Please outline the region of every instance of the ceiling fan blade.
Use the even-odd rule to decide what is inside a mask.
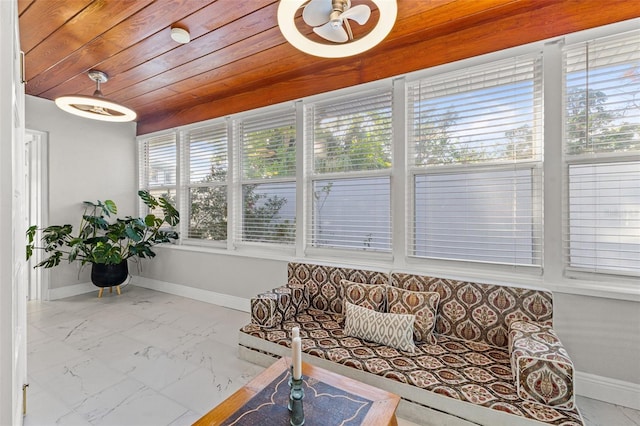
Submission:
[[[343,43],[348,41],[348,35],[343,26],[335,27],[332,24],[332,22],[328,22],[321,26],[313,28],[313,31],[321,37],[327,40],[338,43]]]
[[[350,19],[356,21],[358,24],[363,25],[367,22],[371,14],[371,11],[368,5],[357,5],[350,8],[343,12],[340,16],[343,19]]]
[[[322,25],[329,21],[330,14],[332,11],[332,4],[331,0],[312,0],[304,7],[302,15],[304,22],[308,25],[313,27]]]

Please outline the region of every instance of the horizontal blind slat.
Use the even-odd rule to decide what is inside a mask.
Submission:
[[[409,162],[414,172],[412,185],[413,217],[409,253],[415,257],[539,266],[542,258],[542,176],[540,169],[542,158],[542,78],[540,54],[512,58],[464,70],[423,79],[408,85],[408,117]],[[447,172],[445,166],[456,166],[455,171]],[[504,168],[503,164],[514,164],[513,168]]]
[[[563,50],[566,77],[563,96],[565,129],[564,141],[566,194],[563,209],[566,221],[563,231],[563,244],[566,268],[588,272],[640,276],[640,163],[637,159],[640,152],[640,108],[636,105],[640,93],[640,30],[628,33],[566,46]],[[593,163],[589,164],[583,158],[593,158]],[[574,158],[583,160],[574,162]]]

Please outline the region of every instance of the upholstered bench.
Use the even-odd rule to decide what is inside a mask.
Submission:
[[[550,293],[540,290],[449,280],[399,272],[392,273],[304,263],[289,263],[288,268],[288,284],[252,298],[252,322],[239,330],[240,356],[251,361],[268,365],[276,357],[289,354],[292,327],[299,326],[305,361],[398,394],[411,405],[427,407],[452,417],[452,424],[549,424],[566,426],[583,424],[573,398],[573,366],[552,327],[552,298]],[[416,321],[433,328],[433,334],[423,327],[422,336],[414,328],[414,341],[410,348],[400,349],[349,335],[345,331],[345,301],[380,312],[374,315],[402,315],[409,311],[418,312],[412,292],[421,296],[424,303],[433,307],[433,319],[426,313],[413,314]],[[369,285],[355,287],[358,291],[345,294],[349,282]],[[396,293],[404,295],[401,303],[394,299]],[[380,299],[380,289],[385,294],[384,303]]]

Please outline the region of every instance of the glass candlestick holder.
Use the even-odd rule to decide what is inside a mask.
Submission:
[[[294,378],[292,373],[289,380],[290,388],[290,393],[288,406],[290,417],[290,425],[295,426],[300,426],[304,425],[305,420],[304,416],[303,403],[304,396],[303,381],[302,375],[299,380]]]

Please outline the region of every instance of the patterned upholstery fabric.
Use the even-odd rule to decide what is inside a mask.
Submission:
[[[509,324],[515,321],[526,320],[552,326],[552,293],[539,290],[476,283],[401,273],[391,273],[391,285],[408,290],[437,292],[440,296],[435,332],[466,340],[484,343],[498,347],[507,348]]]
[[[307,289],[307,287],[301,284],[287,284],[287,288],[291,291],[291,302],[294,309],[296,313],[305,311],[309,306],[309,295]]]
[[[442,335],[437,335],[437,344],[416,344],[416,351],[412,356],[396,349],[345,335],[341,324],[344,319],[342,315],[310,309],[306,313],[300,314],[290,321],[286,321],[273,329],[266,329],[250,324],[240,330],[245,333],[286,347],[290,346],[291,327],[299,326],[303,351],[311,355],[457,399],[489,408],[506,412],[554,425],[571,426],[583,426],[578,410],[560,410],[521,398],[517,395],[512,374],[508,350],[483,343],[455,339]]]
[[[342,313],[342,301],[340,297],[340,280],[345,279],[354,282],[373,284],[388,284],[389,278],[387,273],[381,272],[303,263],[290,262],[288,265],[288,284],[301,284],[306,285],[309,293],[309,307],[326,311],[337,313]]]
[[[436,344],[436,339],[433,333],[436,321],[436,316],[439,299],[439,294],[434,292],[417,292],[389,286],[387,288],[387,300],[388,312],[393,313],[414,314],[416,317],[414,327],[414,337],[417,342],[422,342],[432,344]]]
[[[375,342],[413,354],[415,350],[415,346],[413,340],[413,332],[415,316],[410,314],[399,314],[379,312],[369,308],[353,304],[349,302],[345,302],[345,317],[344,334],[348,336],[358,337],[368,341]]]
[[[251,323],[257,326],[270,328],[274,327],[282,322],[280,317],[280,321],[276,318],[277,294],[271,293],[263,293],[251,299]]]
[[[304,289],[299,288],[293,289],[288,286],[280,286],[268,292],[262,293],[255,298],[251,298],[251,311],[252,322],[257,325],[264,327],[273,327],[279,324],[283,321],[291,318],[298,312],[297,307],[302,307],[304,302]],[[299,312],[305,311],[303,307]],[[296,304],[294,303],[294,295]]]
[[[511,324],[509,333],[511,365],[517,393],[521,398],[539,402],[560,409],[572,410],[575,406],[573,387],[573,379],[574,371],[573,364],[555,332],[551,328],[528,322],[518,321]]]
[[[343,310],[347,302],[379,312],[385,312],[386,300],[386,285],[369,284],[365,284],[353,282],[343,279],[340,283],[340,296],[344,303]]]

